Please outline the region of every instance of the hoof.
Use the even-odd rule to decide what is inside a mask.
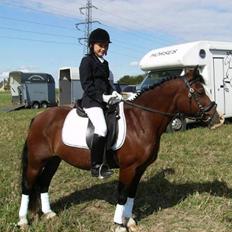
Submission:
[[[133,218],[129,218],[126,224],[127,229],[128,227],[129,232],[134,232],[138,231],[138,227],[136,222]]]
[[[51,219],[55,217],[56,217],[56,213],[52,211],[50,212],[49,212],[45,214],[44,215],[47,220]]]
[[[18,227],[23,230],[28,228],[28,221],[26,217],[21,217],[18,223],[17,224]]]
[[[114,231],[115,232],[128,232],[127,228],[126,227],[121,225],[117,225],[117,226]]]

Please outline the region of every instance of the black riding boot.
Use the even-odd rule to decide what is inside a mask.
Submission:
[[[91,173],[93,177],[98,177],[101,179],[107,178],[108,177],[112,175],[112,171],[111,171],[108,166],[109,165],[103,164],[103,157],[105,149],[106,139],[106,138],[97,134],[94,134],[93,139],[91,153],[91,165],[92,165],[91,169]]]

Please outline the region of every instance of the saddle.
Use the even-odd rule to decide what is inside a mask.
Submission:
[[[119,114],[119,105],[117,104],[113,104],[115,105],[107,105],[107,107],[105,111],[104,109],[105,118],[107,126],[107,130],[106,143],[106,151],[109,151],[116,140],[118,131],[118,124],[117,122],[120,117]],[[94,127],[91,121],[88,119],[88,124],[86,134],[86,143],[91,150],[93,138],[94,132]],[[88,118],[88,115],[85,112],[81,106],[81,99],[78,99],[74,107],[75,109],[76,107],[76,113],[81,117]]]

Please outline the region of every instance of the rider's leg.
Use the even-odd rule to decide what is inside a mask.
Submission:
[[[103,162],[103,156],[105,151],[106,139],[107,131],[107,127],[104,115],[102,108],[98,107],[92,107],[90,108],[86,108],[84,109],[92,123],[95,129],[92,143],[91,154],[91,166],[92,164],[91,170],[91,174],[96,177],[103,178],[110,176],[113,172],[105,166],[101,166]]]

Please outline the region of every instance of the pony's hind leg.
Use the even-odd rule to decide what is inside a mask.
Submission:
[[[22,194],[20,207],[19,212],[19,219],[18,226],[22,227],[28,224],[27,216],[28,212],[29,207],[30,208],[34,210],[36,205],[35,202],[36,197],[37,199],[37,188],[35,188],[35,184],[41,169],[42,163],[41,165],[37,165],[31,166],[33,165],[29,164],[28,157],[28,150],[27,141],[25,141],[22,154],[22,177],[21,184]]]
[[[57,156],[53,156],[55,157],[50,158],[45,165],[40,175],[39,174],[38,182],[40,189],[41,208],[43,213],[46,217],[48,219],[53,217],[56,216],[55,211],[54,213],[51,209],[48,192],[49,186],[52,179],[61,161],[61,159]]]
[[[46,216],[48,218],[54,217],[55,213],[51,211],[48,194],[48,190],[51,180],[57,169],[61,161],[59,157],[48,155],[49,151],[46,149],[36,149],[36,155],[31,150],[29,155],[27,140],[23,148],[22,159],[22,180],[21,184],[22,190],[22,195],[20,208],[19,213],[19,219],[18,226],[23,227],[28,224],[27,216],[29,208],[33,212],[37,212],[38,207],[39,197],[41,199],[42,207],[42,211]],[[43,157],[38,160],[39,154],[44,154],[39,156]]]

